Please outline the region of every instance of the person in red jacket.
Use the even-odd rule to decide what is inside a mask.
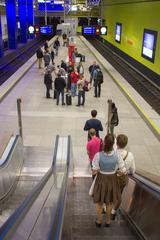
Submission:
[[[75,97],[76,96],[77,86],[77,82],[79,78],[79,74],[77,70],[78,69],[74,69],[74,73],[73,71],[70,76],[71,78],[71,93],[72,97]]]

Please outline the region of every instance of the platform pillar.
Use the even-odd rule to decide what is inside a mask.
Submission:
[[[20,26],[20,42],[23,43],[27,43],[27,33],[28,29],[27,24],[27,1],[25,0],[18,0],[18,11]]]
[[[27,5],[28,19],[28,28],[30,26],[34,26],[34,11],[33,4],[33,0],[27,0]],[[34,38],[34,34],[30,34],[29,37],[30,38]]]
[[[2,32],[1,18],[1,12],[0,15],[0,57],[3,57],[3,45]]]
[[[9,48],[12,49],[16,49],[17,47],[17,32],[16,15],[16,0],[6,0],[6,17],[7,21],[8,35],[8,40]]]

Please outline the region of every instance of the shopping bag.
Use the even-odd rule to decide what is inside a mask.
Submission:
[[[89,196],[93,196],[93,194],[95,183],[97,176],[98,175],[96,175],[93,181],[89,190]]]

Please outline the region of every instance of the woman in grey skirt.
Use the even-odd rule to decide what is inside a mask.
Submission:
[[[93,174],[97,174],[97,175],[93,192],[93,200],[95,204],[96,202],[97,219],[95,223],[97,227],[101,227],[102,223],[102,208],[104,203],[106,206],[106,222],[105,226],[108,227],[110,226],[110,216],[113,203],[114,205],[121,197],[120,189],[119,187],[116,174],[117,170],[124,173],[126,172],[126,170],[123,159],[122,158],[118,153],[117,151],[113,150],[114,141],[114,137],[112,134],[108,134],[104,139],[104,151],[96,154],[92,162],[93,168]]]

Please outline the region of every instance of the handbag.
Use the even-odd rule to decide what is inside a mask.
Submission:
[[[118,183],[121,191],[121,193],[126,185],[127,185],[128,181],[128,174],[123,174],[121,175],[117,175]],[[128,151],[126,155],[123,159],[125,161],[128,155]]]
[[[93,193],[96,180],[97,176],[98,175],[96,175],[93,181],[89,190],[89,196],[93,196]]]

